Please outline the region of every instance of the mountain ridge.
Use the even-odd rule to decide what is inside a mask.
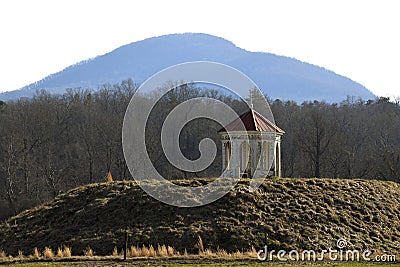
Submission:
[[[376,97],[368,89],[348,78],[337,74],[327,69],[291,58],[264,52],[251,52],[237,46],[232,42],[222,38],[206,34],[194,33],[164,35],[150,38],[124,45],[105,54],[90,59],[84,60],[70,66],[59,72],[49,75],[41,80],[26,86],[20,89],[0,94],[0,100],[10,100],[22,97],[32,97],[37,90],[45,89],[52,93],[60,94],[68,88],[74,88],[78,87],[95,89],[103,84],[109,83],[113,84],[118,83],[125,79],[131,78],[135,82],[140,83],[159,71],[172,65],[190,61],[213,61],[229,65],[241,71],[251,78],[260,88],[265,93],[273,99],[292,100],[299,102],[317,100],[325,100],[329,102],[339,102],[345,99],[347,95],[369,99]]]

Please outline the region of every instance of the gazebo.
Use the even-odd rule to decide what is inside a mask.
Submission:
[[[222,143],[222,166],[223,176],[228,177],[246,177],[250,178],[254,177],[281,176],[281,137],[285,132],[255,110],[250,109],[238,118],[222,128],[219,132]]]

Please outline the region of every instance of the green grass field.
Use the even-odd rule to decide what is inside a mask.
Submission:
[[[21,267],[55,267],[78,266],[132,266],[143,266],[142,264],[128,263],[107,263],[103,262],[99,263],[95,262],[82,262],[78,263],[59,264],[55,263],[42,263],[16,264],[8,265],[6,266]],[[229,263],[231,264],[149,264],[144,266],[151,266],[174,267],[187,267],[191,266],[195,267],[210,266],[222,267],[235,266],[247,267],[258,266],[274,266],[287,267],[296,266],[294,267],[310,266],[310,264],[298,264],[292,265],[270,264],[235,264]],[[328,267],[400,267],[400,264],[378,264],[350,263],[348,264],[316,264],[313,266]]]

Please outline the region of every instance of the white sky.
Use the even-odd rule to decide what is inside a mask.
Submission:
[[[324,67],[359,82],[380,96],[400,96],[400,77],[399,73],[400,51],[400,2],[395,0],[305,0],[243,1],[203,0],[199,1],[171,0],[150,1],[118,0],[5,0],[0,2],[0,92],[17,89],[77,62],[92,57],[106,53],[122,45],[150,37],[173,33],[192,32],[202,32],[222,37],[249,51],[263,51],[296,58],[303,61]]]

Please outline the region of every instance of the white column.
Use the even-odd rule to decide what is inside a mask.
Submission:
[[[259,142],[260,146],[260,149],[259,164],[260,169],[264,169],[264,142],[261,140],[260,144]]]
[[[269,159],[269,146],[267,141],[263,141],[263,169],[269,171],[268,169],[269,163],[270,162]]]
[[[226,158],[227,162],[226,160],[227,169],[229,170],[231,169],[231,165],[232,149],[232,142],[228,142],[227,145],[226,154]]]
[[[268,161],[268,144],[265,140],[264,142],[263,140],[262,145],[263,143],[262,147],[262,151],[263,163],[262,167],[263,165],[263,170],[266,170],[267,169]]]
[[[277,164],[278,166],[277,157],[277,144],[275,140],[274,145],[274,155],[273,153],[274,157],[274,176],[278,176],[278,173],[277,166],[278,168]]]
[[[250,141],[250,143],[251,162],[250,163],[251,169],[250,174],[252,178],[256,170],[257,164],[257,158],[258,142],[254,140]]]
[[[275,148],[274,149],[275,145],[275,142],[273,141],[268,141],[268,161],[269,163],[267,164],[271,164],[270,167],[271,168],[267,171],[270,171],[272,166],[274,169],[275,167],[274,163],[275,165],[274,158],[275,158],[274,154]]]
[[[277,154],[278,160],[277,158],[278,162],[278,177],[281,177],[281,150],[280,141],[278,141],[278,150]]]
[[[234,177],[239,177],[240,173],[239,174],[240,163],[239,147],[239,144],[237,140],[232,140],[231,143],[231,161],[232,167],[231,165],[232,172]]]
[[[224,172],[226,168],[226,143],[227,143],[226,141],[222,141],[222,172]]]

